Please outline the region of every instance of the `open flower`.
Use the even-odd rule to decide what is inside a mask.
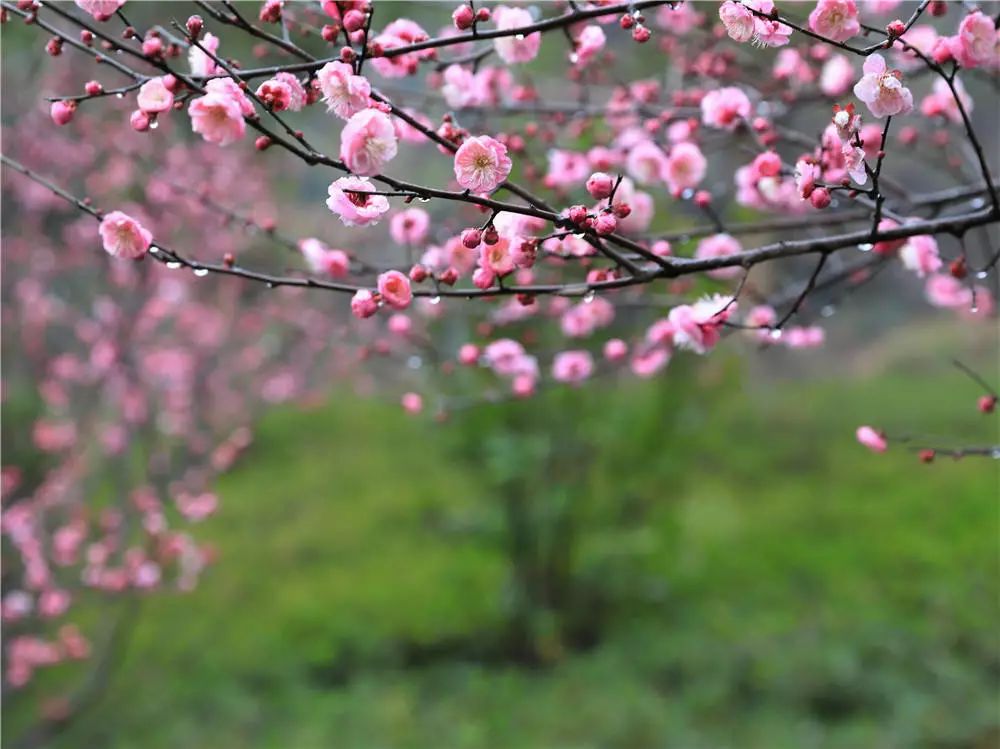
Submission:
[[[934,237],[930,235],[916,235],[909,238],[899,251],[899,256],[905,268],[914,272],[921,278],[938,271],[942,265],[937,243]]]
[[[243,138],[246,128],[245,117],[253,113],[253,105],[232,78],[217,79],[210,80],[206,86],[206,94],[191,101],[187,110],[192,122],[192,130],[201,135],[207,141],[224,146]]]
[[[352,172],[359,175],[370,175],[377,174],[385,164],[396,156],[398,147],[395,129],[388,115],[378,109],[367,109],[353,115],[344,127],[341,137],[340,157]]]
[[[203,51],[202,47],[213,55],[216,55],[219,45],[219,39],[211,33],[205,33],[199,42],[200,46],[192,44],[188,52],[188,60],[192,75],[201,77],[215,75],[219,70],[218,66],[210,55]]]
[[[327,205],[332,212],[338,215],[343,223],[348,226],[363,226],[377,223],[382,215],[390,209],[386,196],[366,194],[375,191],[375,186],[368,180],[362,177],[348,176],[337,179],[329,187]]]
[[[663,176],[672,192],[677,193],[683,190],[696,187],[705,177],[707,162],[700,148],[692,142],[681,142],[672,148],[666,162]]]
[[[755,29],[753,14],[741,3],[727,0],[720,6],[719,16],[730,38],[741,43],[749,41],[753,37]]]
[[[809,15],[809,23],[810,29],[820,35],[837,42],[842,42],[854,36],[860,32],[860,25],[858,19],[858,10],[854,0],[819,0],[815,8]]]
[[[75,0],[75,5],[91,15],[96,21],[105,21],[115,14],[118,9],[124,5],[125,0]]]
[[[338,60],[325,64],[317,73],[316,79],[324,101],[329,111],[346,120],[368,107],[371,90],[370,84],[364,76],[355,75],[351,66]]]
[[[137,102],[139,109],[148,114],[157,114],[167,111],[172,107],[174,99],[172,92],[165,85],[162,77],[156,77],[145,82],[138,91]]]
[[[104,250],[109,254],[117,258],[138,259],[146,254],[152,242],[152,234],[135,219],[120,211],[113,211],[104,216],[99,226],[99,230]]]
[[[552,367],[552,375],[555,380],[566,383],[577,384],[589,378],[593,372],[594,364],[591,354],[585,350],[562,351],[555,356]]]
[[[299,248],[307,264],[312,272],[329,276],[335,278],[345,277],[349,272],[350,264],[349,256],[343,250],[330,249],[321,240],[314,238],[306,238],[299,241]]]
[[[732,131],[736,129],[742,121],[747,119],[751,112],[751,104],[745,93],[736,87],[726,87],[708,92],[701,102],[702,120],[706,126]]]
[[[960,24],[957,35],[947,38],[947,46],[952,55],[963,67],[972,68],[988,65],[996,58],[1000,34],[995,27],[993,21],[979,10],[976,10],[966,16]]]
[[[538,31],[527,35],[519,34],[496,38],[494,44],[497,53],[502,60],[509,64],[526,62],[533,59],[537,56],[541,43],[541,35]],[[534,21],[530,13],[525,9],[500,5],[495,8],[492,15],[498,30],[504,30],[531,25]]]
[[[479,136],[466,139],[454,156],[454,173],[460,186],[476,193],[487,193],[497,188],[511,172],[512,163],[507,154],[507,147],[490,136]]]
[[[913,107],[913,99],[910,90],[901,83],[902,74],[898,71],[889,71],[881,54],[872,54],[865,62],[863,68],[864,75],[854,87],[854,94],[867,105],[873,116],[880,118],[909,113]]]

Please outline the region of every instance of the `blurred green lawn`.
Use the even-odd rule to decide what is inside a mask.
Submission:
[[[659,460],[622,461],[617,474],[604,462],[588,483],[610,503],[641,501],[649,510],[642,523],[612,530],[593,517],[581,556],[602,559],[597,574],[630,575],[631,604],[616,607],[599,645],[545,668],[475,663],[447,657],[404,669],[401,643],[434,643],[488,631],[501,618],[505,565],[496,539],[476,527],[490,509],[473,467],[456,461],[437,431],[457,428],[404,417],[397,408],[344,397],[320,411],[281,410],[267,417],[242,465],[222,482],[223,509],[198,534],[217,543],[221,557],[195,593],[145,601],[124,660],[105,698],[57,742],[57,746],[117,749],[388,747],[414,748],[719,747],[778,749],[785,747],[994,747],[999,741],[997,699],[1000,670],[997,468],[993,461],[940,461],[925,467],[899,448],[879,457],[860,449],[851,436],[858,423],[879,422],[985,441],[996,437],[996,421],[974,413],[975,390],[959,374],[893,375],[857,382],[818,382],[712,389],[712,403],[678,403]],[[636,439],[655,440],[670,377],[657,384],[624,383],[613,394],[579,395],[636,419]]]

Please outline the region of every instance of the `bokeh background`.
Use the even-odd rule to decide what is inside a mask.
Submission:
[[[927,467],[902,448],[877,457],[854,443],[855,426],[874,422],[891,432],[930,435],[958,444],[996,442],[998,422],[975,411],[978,388],[950,363],[956,357],[995,383],[999,377],[996,320],[971,322],[925,305],[911,276],[891,268],[826,320],[827,344],[805,354],[730,340],[708,359],[679,358],[655,381],[607,378],[588,387],[545,390],[529,402],[470,405],[441,422],[403,414],[396,389],[373,386],[393,369],[378,361],[310,386],[309,398],[265,408],[248,451],[215,483],[221,509],[192,532],[216,551],[196,590],[81,600],[84,621],[115,617],[114,648],[83,714],[44,740],[46,746],[121,749],[301,747],[511,748],[516,747],[790,747],[993,747],[1000,744],[1000,516],[996,462],[939,460]],[[36,93],[77,87],[89,70],[53,80],[54,62],[40,53],[41,37],[10,24],[3,29],[3,151],[62,176],[15,133],[34,116],[40,143],[56,134]],[[302,171],[275,173],[267,207],[302,231],[338,231],[321,205],[325,179]],[[4,694],[3,735],[11,742],[36,723],[48,695],[87,676],[89,665],[67,664],[40,675],[28,688]],[[27,436],[41,406],[22,388],[4,392],[4,461],[45,467]],[[19,222],[25,194],[6,189],[18,176],[5,173],[4,242],[56,230],[53,223]],[[95,238],[92,257],[98,272],[78,277],[87,293],[112,295]],[[436,29],[442,9],[406,2],[405,13]],[[23,341],[5,329],[5,369],[16,371]],[[977,116],[995,125],[995,94],[986,93]],[[4,293],[10,294],[20,269],[4,260]],[[345,316],[345,305],[323,301],[324,314]],[[193,9],[182,2],[166,6],[181,20]],[[186,130],[182,115],[162,127]],[[257,195],[238,207],[262,210]],[[129,106],[107,102],[119,119]],[[404,13],[404,4],[385,4],[389,14]],[[986,138],[997,157],[996,129]]]

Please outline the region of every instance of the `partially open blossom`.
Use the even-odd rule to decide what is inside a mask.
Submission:
[[[338,117],[346,120],[369,106],[371,89],[369,81],[363,76],[355,75],[351,66],[338,60],[326,64],[316,73],[316,80],[327,108]]]
[[[746,6],[733,0],[727,0],[720,6],[719,16],[730,38],[741,43],[749,41],[753,36],[755,31],[754,16]]]
[[[854,87],[854,94],[867,105],[873,116],[880,118],[909,113],[913,107],[912,93],[902,84],[900,71],[889,71],[883,57],[876,53],[867,58],[863,67],[864,75]]]
[[[158,114],[169,110],[173,105],[174,98],[173,94],[165,85],[162,77],[155,77],[145,82],[139,89],[136,102],[140,110],[148,114]]]
[[[214,75],[221,70],[213,59],[200,48],[202,47],[217,56],[219,44],[219,39],[211,33],[206,33],[199,41],[200,46],[193,44],[189,47],[188,60],[192,75],[201,77]]]
[[[924,277],[939,270],[943,264],[939,255],[938,246],[934,237],[930,235],[917,235],[909,238],[899,250],[899,256],[905,268],[914,272],[920,277]]]
[[[997,59],[1000,33],[996,28],[993,21],[980,10],[976,10],[964,17],[956,35],[947,39],[948,48],[954,58],[962,67],[972,68],[990,65]]]
[[[509,64],[527,62],[537,57],[542,38],[538,31],[527,35],[519,34],[496,38],[493,43],[497,53],[502,60]],[[498,30],[503,30],[532,25],[534,21],[530,13],[525,9],[501,5],[493,9],[492,16]]]
[[[112,211],[104,216],[100,223],[99,230],[104,250],[109,254],[117,258],[138,259],[145,255],[152,243],[152,234],[135,219],[120,211]]]
[[[306,238],[299,241],[299,247],[307,264],[312,272],[335,278],[341,278],[348,275],[350,267],[350,259],[346,252],[336,249],[329,249],[320,239]]]
[[[430,218],[427,212],[420,208],[413,207],[405,210],[393,216],[390,223],[390,235],[396,243],[403,245],[418,245],[426,239],[430,224]]]
[[[589,352],[584,350],[562,351],[554,357],[552,368],[552,375],[555,380],[566,383],[577,384],[589,378],[593,372],[594,366],[593,358]]]
[[[375,186],[368,180],[362,177],[348,176],[335,180],[329,187],[327,205],[329,209],[340,217],[342,222],[348,226],[362,226],[377,223],[382,215],[390,209],[387,198],[381,195],[363,194],[375,191]]]
[[[884,434],[870,426],[862,426],[857,428],[856,433],[856,438],[859,443],[874,452],[881,453],[887,450],[888,444]]]
[[[353,173],[359,175],[371,175],[379,173],[384,165],[396,156],[398,147],[395,129],[388,115],[378,109],[367,109],[353,115],[344,127],[341,134],[340,157]]]
[[[728,234],[721,233],[704,238],[700,241],[695,252],[695,257],[702,260],[725,257],[736,254],[743,250],[738,240]],[[718,268],[708,271],[708,276],[719,279],[725,279],[737,277],[742,272],[738,265],[730,267]]]
[[[361,289],[356,292],[351,300],[351,310],[353,315],[360,319],[371,317],[378,311],[378,303],[373,293],[366,289]]]
[[[614,187],[614,178],[607,174],[602,172],[594,172],[588,179],[586,183],[586,188],[588,192],[594,199],[601,200],[609,197]]]
[[[858,34],[861,30],[858,18],[858,11],[854,0],[820,0],[809,16],[809,26],[812,31],[834,41],[842,42]]]
[[[402,273],[395,270],[390,270],[379,275],[377,281],[378,291],[385,303],[395,309],[406,309],[412,301],[412,293],[409,279]]]
[[[738,127],[741,122],[749,118],[751,111],[751,104],[745,93],[736,87],[725,87],[708,92],[701,101],[702,120],[706,126],[733,131]]]
[[[513,165],[507,154],[507,147],[488,135],[467,138],[454,156],[454,174],[460,186],[475,193],[488,193],[497,188],[510,174]]]
[[[88,13],[97,21],[105,21],[115,14],[115,12],[125,4],[125,0],[75,0],[75,5]]]

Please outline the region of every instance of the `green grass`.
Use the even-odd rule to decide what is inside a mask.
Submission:
[[[998,634],[998,474],[995,462],[942,460],[925,467],[901,449],[876,457],[853,443],[852,431],[860,422],[987,441],[996,437],[996,421],[974,413],[974,392],[959,377],[887,375],[871,381],[715,388],[694,397],[663,398],[673,385],[637,387],[632,381],[614,394],[581,394],[581,409],[608,408],[604,449],[585,481],[598,501],[582,541],[579,570],[622,590],[599,645],[541,670],[444,659],[422,668],[399,668],[400,645],[481,636],[503,618],[506,568],[490,523],[495,510],[474,467],[460,461],[441,427],[401,416],[395,407],[341,400],[320,412],[279,411],[266,418],[244,463],[220,484],[224,507],[198,534],[216,544],[221,557],[194,594],[145,601],[124,662],[102,702],[56,743],[60,748],[102,746],[108,749],[390,747],[410,748],[699,747],[988,747],[999,737],[996,706],[1000,657]],[[625,501],[641,506],[641,522],[609,524],[609,513]]]

